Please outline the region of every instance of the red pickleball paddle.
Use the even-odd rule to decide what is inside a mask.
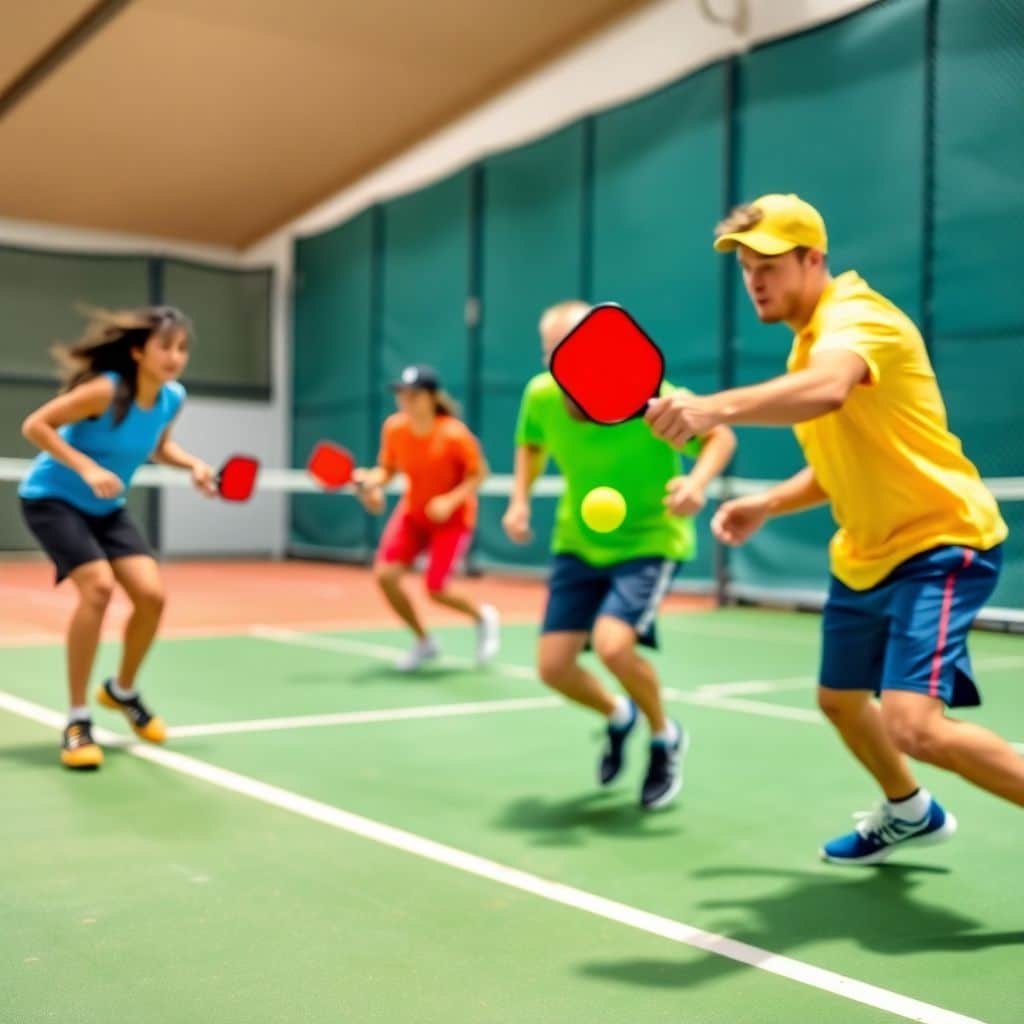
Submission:
[[[217,474],[216,483],[218,494],[225,500],[236,502],[248,501],[254,491],[260,466],[259,460],[254,457],[235,454],[227,459]]]
[[[337,490],[350,482],[355,468],[355,461],[351,453],[346,448],[329,441],[320,441],[315,446],[307,462],[307,470],[311,476],[327,490]]]
[[[615,425],[643,415],[650,400],[659,395],[664,376],[665,362],[662,352],[627,311],[617,304],[605,303],[595,306],[555,348],[550,358],[550,371],[568,398],[593,422],[604,425]]]

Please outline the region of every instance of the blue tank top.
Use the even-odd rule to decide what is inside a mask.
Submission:
[[[183,404],[186,392],[179,382],[162,385],[152,409],[143,409],[133,400],[124,419],[116,427],[113,422],[113,404],[99,417],[64,425],[57,430],[63,440],[118,476],[125,484],[125,492],[115,499],[98,499],[79,474],[45,452],[38,454],[17,492],[24,499],[59,499],[89,515],[100,516],[111,513],[124,505],[126,492],[137,468],[148,460],[164,431],[174,419]],[[113,371],[105,375],[118,386],[121,377]]]

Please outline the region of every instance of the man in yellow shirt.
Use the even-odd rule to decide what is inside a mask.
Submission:
[[[873,864],[884,860],[898,845],[942,842],[956,831],[956,820],[915,781],[905,755],[942,767],[1003,798],[1024,806],[1024,761],[1002,738],[976,725],[948,718],[945,707],[979,705],[966,644],[969,627],[996,585],[1007,528],[992,497],[948,426],[942,398],[921,336],[911,320],[851,271],[832,278],[827,265],[827,232],[819,212],[795,195],[768,195],[735,210],[716,229],[715,250],[737,254],[746,288],[762,323],[786,323],[795,333],[786,375],[763,383],[700,397],[679,393],[652,401],[646,417],[655,435],[677,445],[720,424],[792,426],[809,465],[789,480],[761,494],[725,502],[712,521],[716,536],[726,544],[741,545],[767,520],[829,502],[839,528],[830,545],[832,580],[824,615],[819,704],[848,747],[881,786],[886,799],[851,832],[825,844],[821,855],[835,863]]]

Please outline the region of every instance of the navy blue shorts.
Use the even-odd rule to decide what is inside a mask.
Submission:
[[[967,646],[967,634],[973,621],[995,589],[1002,561],[1001,545],[984,552],[957,546],[944,546],[919,554],[901,564],[881,583],[865,591],[854,591],[833,577],[823,619],[823,643],[820,685],[829,689],[913,691],[935,697],[951,707],[978,706],[982,700],[974,682]]]
[[[606,615],[620,620],[635,628],[640,644],[656,648],[655,618],[659,607],[679,567],[679,562],[655,557],[638,558],[604,567],[595,567],[573,555],[559,553],[554,559],[552,571],[548,582],[548,599],[541,632],[590,632],[597,618]]]

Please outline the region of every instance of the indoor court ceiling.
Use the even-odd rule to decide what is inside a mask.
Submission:
[[[366,173],[647,0],[429,0],[363,0],[44,0],[38,3],[6,3],[0,9],[0,216],[245,247]]]

